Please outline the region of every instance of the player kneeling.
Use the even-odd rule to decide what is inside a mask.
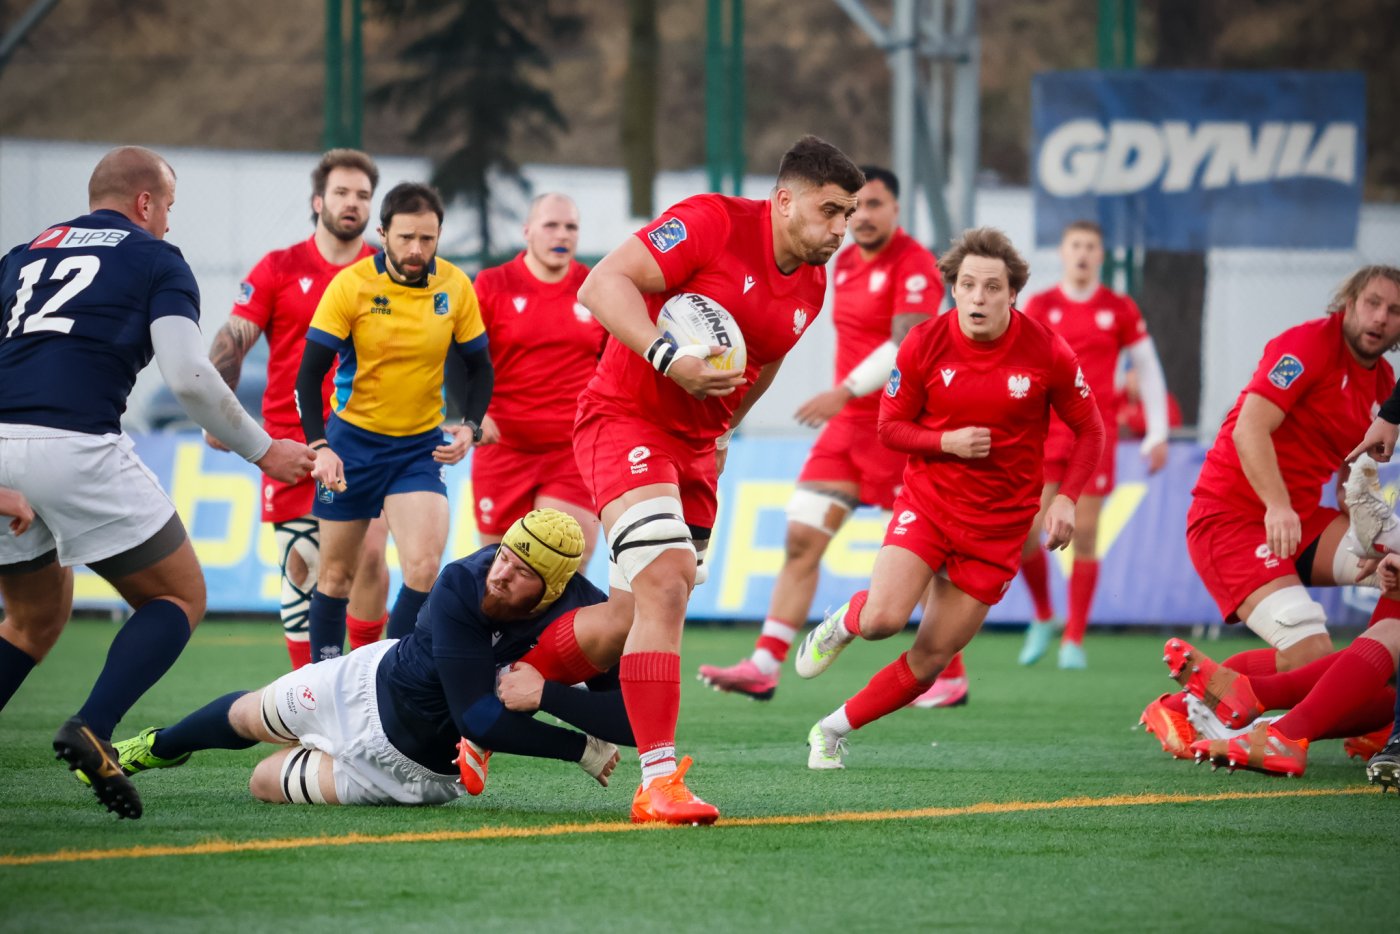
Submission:
[[[490,751],[573,761],[604,786],[619,759],[615,743],[634,744],[619,692],[584,698],[585,692],[565,692],[560,706],[539,705],[565,720],[583,724],[594,736],[547,724],[505,706],[496,694],[497,669],[524,660],[545,679],[571,685],[595,678],[617,657],[625,630],[608,630],[604,595],[577,572],[584,539],[576,519],[556,510],[540,508],[514,523],[501,541],[446,566],[435,584],[412,632],[403,639],[379,642],[285,675],[259,691],[226,694],[168,728],[147,730],[116,745],[125,773],[182,765],[198,749],[244,749],[263,742],[287,745],[255,766],[250,790],[260,801],[312,804],[437,804],[483,790]],[[572,717],[569,695],[578,696],[579,717]]]

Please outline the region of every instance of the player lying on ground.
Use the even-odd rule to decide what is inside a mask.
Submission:
[[[619,758],[615,743],[633,742],[618,691],[597,699],[575,690],[551,699],[550,711],[595,732],[589,735],[553,726],[505,708],[496,694],[496,669],[523,658],[546,679],[570,685],[596,678],[620,653],[621,639],[576,638],[576,623],[596,634],[605,596],[576,571],[584,537],[575,519],[546,508],[532,512],[509,528],[501,545],[487,547],[444,568],[410,634],[400,640],[386,640],[285,675],[260,691],[226,694],[168,728],[149,729],[119,745],[122,767],[132,772],[182,765],[194,751],[219,748],[243,749],[264,741],[287,746],[258,763],[249,782],[253,795],[263,801],[328,804],[434,804],[452,800],[468,790],[478,794],[485,777],[485,750],[576,762],[604,786]],[[461,771],[455,766],[462,745]]]

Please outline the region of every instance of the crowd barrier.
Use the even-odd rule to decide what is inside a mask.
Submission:
[[[1133,443],[1120,442],[1118,485],[1105,504],[1100,523],[1099,549],[1102,562],[1093,622],[1122,625],[1218,623],[1218,612],[1193,571],[1185,546],[1185,515],[1204,450],[1191,442],[1173,442],[1167,468],[1149,478]],[[211,612],[276,612],[280,593],[272,528],[259,520],[259,472],[236,456],[208,449],[196,433],[134,435],[137,451],[171,495],[189,530],[208,582],[208,604]],[[736,438],[720,486],[720,508],[709,554],[712,566],[709,582],[697,588],[690,604],[691,618],[757,620],[764,617],[774,578],[782,562],[786,503],[810,443],[808,439]],[[885,516],[875,509],[857,511],[827,551],[813,613],[837,606],[866,584],[884,532]],[[453,516],[445,561],[464,556],[477,548],[468,460],[445,470]],[[1349,589],[1321,589],[1317,595],[1335,622],[1363,622],[1375,597]],[[110,586],[82,567],[76,573],[76,606],[89,609],[118,608],[122,604]],[[1027,620],[1031,607],[1022,582],[1016,581],[988,621],[1008,623]],[[1050,562],[1056,604],[1062,611],[1071,555],[1057,551]],[[606,588],[606,567],[601,549],[586,572],[592,580]],[[397,553],[391,543],[388,551],[394,590],[398,587]],[[1393,480],[1400,472],[1387,466],[1384,479]]]

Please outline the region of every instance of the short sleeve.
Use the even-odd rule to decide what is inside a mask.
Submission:
[[[894,292],[893,315],[912,314],[933,315],[937,313],[942,303],[944,288],[937,269],[935,257],[928,251],[912,243],[894,269]]]
[[[484,327],[489,330],[493,317],[493,305],[502,290],[498,281],[502,278],[501,271],[497,268],[482,270],[472,283],[477,298],[478,308]]]
[[[194,275],[178,249],[170,245],[162,244],[154,264],[148,310],[150,322],[164,316],[180,316],[189,318],[197,323],[200,316],[200,295]]]
[[[358,293],[359,277],[352,266],[341,271],[334,277],[319,301],[311,322],[307,338],[335,347],[351,335],[356,314],[355,300]]]
[[[1120,347],[1125,348],[1132,346],[1148,336],[1146,324],[1138,305],[1131,297],[1123,296],[1117,317],[1118,327],[1118,339]]]
[[[1283,333],[1267,344],[1259,365],[1246,388],[1246,392],[1261,396],[1287,412],[1305,395],[1318,375],[1325,367],[1318,350],[1307,341],[1300,328],[1295,328]]]
[[[453,334],[454,342],[467,347],[471,351],[483,349],[488,345],[481,309],[476,292],[469,278],[463,272],[460,276],[461,287],[458,291],[458,305]]]
[[[256,325],[266,331],[272,315],[278,279],[275,258],[275,254],[270,253],[260,260],[241,283],[231,313]]]
[[[723,249],[730,232],[729,216],[716,196],[702,195],[689,198],[674,205],[649,225],[637,231],[635,235],[649,251],[662,271],[667,287],[672,288],[690,278],[692,274],[715,259]]]

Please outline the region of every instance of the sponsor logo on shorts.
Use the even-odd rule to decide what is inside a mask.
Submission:
[[[658,253],[665,253],[672,249],[687,238],[687,231],[683,222],[677,218],[670,218],[647,233],[648,239]]]
[[[886,395],[892,398],[896,396],[900,387],[901,377],[900,371],[897,367],[892,370],[885,389]]]
[[[1280,559],[1272,553],[1271,549],[1267,543],[1263,543],[1256,547],[1255,552],[1255,557],[1263,561],[1265,567],[1271,569],[1277,567]]]
[[[808,315],[805,309],[799,308],[793,312],[793,333],[800,336],[808,321]]]
[[[1031,382],[1029,376],[1021,374],[1017,374],[1008,377],[1008,390],[1011,397],[1017,399],[1025,398],[1029,393]]]
[[[1278,360],[1268,374],[1269,382],[1280,389],[1288,389],[1304,371],[1304,366],[1298,358],[1291,354],[1284,354]]]
[[[479,500],[479,507],[484,517],[489,516],[494,508],[494,502],[492,498],[488,497],[484,497]]]
[[[334,500],[334,492],[318,480],[316,487],[316,496],[318,501],[324,504],[331,504]]]
[[[645,446],[636,446],[628,453],[627,458],[631,465],[631,471],[634,475],[647,472],[648,466],[644,461],[651,456],[650,450]]]
[[[433,294],[433,311],[436,316],[444,316],[448,315],[450,310],[448,293],[444,292],[438,292]]]
[[[255,287],[250,283],[245,281],[241,283],[235,301],[235,305],[245,306],[249,304],[255,292]]]
[[[1113,329],[1115,324],[1115,315],[1111,310],[1101,309],[1095,312],[1095,323],[1099,329],[1107,331]]]
[[[917,515],[913,511],[905,510],[896,518],[896,527],[892,533],[896,535],[902,535],[907,534],[909,525],[917,520]]]
[[[295,695],[297,703],[306,710],[313,711],[317,708],[317,703],[313,690],[307,685],[301,684],[295,688]]]

